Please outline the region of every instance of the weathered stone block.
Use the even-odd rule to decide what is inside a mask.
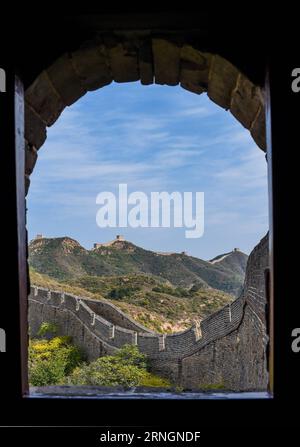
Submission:
[[[28,193],[30,184],[30,180],[29,175],[26,175],[26,173],[24,177],[25,187],[25,197]]]
[[[212,60],[211,64],[210,77],[208,87],[208,95],[210,99],[220,106],[226,109],[229,109],[231,104],[231,96],[233,91],[236,86],[237,81],[239,73],[238,69],[231,64],[230,62],[219,56],[215,55]]]
[[[61,113],[64,107],[64,105],[61,99],[54,88],[46,72],[44,70],[25,92],[25,99],[28,104],[32,107],[46,124],[50,126],[54,123]]]
[[[233,93],[232,98],[230,110],[233,115],[245,128],[249,129],[257,113],[259,108],[262,104],[261,97],[260,88],[252,83],[244,76],[240,74],[238,81],[237,86]]]
[[[106,37],[104,41],[109,57],[109,61],[114,81],[119,83],[126,82],[136,81],[140,78],[139,74],[138,61],[138,44],[135,40],[131,41],[122,41],[118,40],[114,37]]]
[[[202,92],[207,91],[209,74],[211,59],[211,55],[207,53],[202,53],[189,45],[184,45],[181,50],[180,59],[180,83],[183,88],[197,94],[201,94]]]
[[[142,84],[144,85],[148,85],[153,83],[154,77],[153,64],[152,43],[150,39],[146,40],[144,40],[141,44],[139,48],[139,65],[140,79]]]
[[[68,54],[65,54],[58,59],[47,69],[47,73],[55,89],[58,93],[62,100],[64,104],[69,106],[79,99],[82,96],[87,92],[82,85],[72,65],[72,61]]]
[[[25,174],[30,175],[32,172],[36,163],[37,159],[37,151],[34,146],[28,144],[28,142],[25,142]]]
[[[154,62],[155,84],[159,84],[176,85],[179,83],[180,61],[180,46],[176,43],[165,39],[159,38],[153,38],[152,41],[153,58]]]
[[[112,76],[109,64],[108,56],[104,45],[100,43],[98,44],[88,44],[80,48],[71,55],[74,68],[77,73],[80,80],[85,89],[90,91],[95,90],[111,83],[112,79]]]
[[[38,149],[40,148],[46,139],[46,125],[36,113],[29,105],[25,104],[25,138],[28,142],[31,145]]]
[[[252,136],[258,147],[264,151],[266,151],[266,126],[265,115],[265,111],[264,107],[261,107],[254,122],[252,124],[250,131]]]

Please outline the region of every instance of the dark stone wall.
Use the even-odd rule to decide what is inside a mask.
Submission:
[[[266,305],[264,271],[268,266],[268,237],[266,236],[251,253],[248,262],[244,289],[243,293],[244,303],[243,317],[238,328],[229,334],[210,343],[194,354],[183,359],[182,364],[182,386],[195,388],[204,387],[210,384],[216,384],[222,387],[235,390],[263,390],[267,388],[268,378],[266,359],[267,337],[265,323],[265,313]]]

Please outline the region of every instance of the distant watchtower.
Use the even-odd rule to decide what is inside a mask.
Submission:
[[[233,251],[236,252],[241,250],[238,248],[234,248]]]
[[[43,234],[37,234],[35,238],[36,239],[43,239]]]
[[[120,234],[116,235],[116,241],[125,241],[125,239],[123,235],[118,235]]]
[[[125,239],[123,235],[116,235],[116,238],[114,240],[104,243],[94,243],[93,248],[96,249],[100,248],[101,247],[108,247],[114,244],[115,242],[120,241],[125,241]]]

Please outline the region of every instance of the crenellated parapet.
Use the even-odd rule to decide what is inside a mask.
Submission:
[[[266,331],[266,315],[265,270],[268,266],[268,238],[266,235],[249,256],[243,292],[237,299],[185,331],[172,334],[162,334],[156,333],[139,324],[107,300],[94,300],[66,293],[33,286],[29,298],[29,324],[32,337],[36,334],[42,322],[49,321],[56,323],[62,333],[73,337],[74,342],[85,351],[89,360],[108,354],[113,353],[126,344],[138,345],[140,351],[148,355],[152,370],[187,388],[196,388],[210,384],[214,384],[235,390],[266,389],[268,381],[266,357],[268,338]]]
[[[190,354],[216,339],[221,337],[234,330],[241,321],[244,302],[243,298],[239,298],[219,311],[184,331],[173,334],[158,334],[132,320],[116,307],[110,303],[76,296],[68,293],[32,286],[29,301],[31,310],[30,314],[32,322],[36,321],[33,328],[33,334],[42,322],[47,320],[49,308],[55,310],[56,320],[59,314],[65,314],[66,319],[71,316],[75,317],[77,321],[89,329],[94,336],[99,339],[99,343],[104,342],[115,348],[119,348],[126,344],[133,344],[138,346],[142,352],[146,353],[150,356],[161,356],[165,354],[180,358]],[[40,307],[40,312],[34,311],[35,307]],[[66,327],[60,329],[65,332]],[[115,322],[121,322],[122,326]]]

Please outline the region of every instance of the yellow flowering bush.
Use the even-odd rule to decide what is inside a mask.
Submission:
[[[52,338],[42,338],[30,340],[29,347],[29,381],[32,386],[61,385],[65,384],[76,385],[115,386],[120,385],[126,387],[142,386],[155,387],[167,387],[172,386],[167,380],[153,374],[148,369],[148,360],[146,355],[141,353],[136,345],[126,345],[119,349],[117,353],[113,355],[101,357],[90,363],[83,363],[83,355],[77,346],[73,346],[71,337],[54,335]],[[45,323],[39,332],[45,337],[49,337],[49,325]]]
[[[34,339],[29,342],[29,381],[32,386],[43,386],[64,383],[65,377],[73,371],[83,360],[83,356],[79,348],[71,344],[71,338],[66,336],[56,336],[51,339]]]

